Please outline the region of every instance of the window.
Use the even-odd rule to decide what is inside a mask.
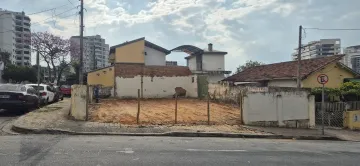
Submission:
[[[50,86],[46,86],[47,91],[53,92],[53,90]]]
[[[194,77],[192,77],[192,83],[194,83]]]

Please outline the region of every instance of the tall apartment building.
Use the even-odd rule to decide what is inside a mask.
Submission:
[[[105,43],[105,39],[101,38],[101,36],[100,35],[97,35],[93,36],[85,36],[83,40],[84,44],[83,65],[84,72],[86,72],[100,68],[102,68],[110,65],[108,61],[109,49],[109,45]],[[80,47],[80,37],[78,36],[74,36],[70,37],[71,47]],[[78,53],[71,52],[71,56],[72,60],[79,60],[78,55],[73,55]]]
[[[317,58],[321,57],[328,56],[336,55],[341,53],[341,40],[339,39],[321,39],[318,41],[312,41],[302,46],[301,55],[301,59],[306,59]],[[298,48],[296,48],[294,53],[292,53],[292,60],[297,60],[298,52]]]
[[[24,12],[16,12],[4,10],[0,8],[0,49],[7,52],[12,53],[10,59],[12,64],[20,65],[24,65],[28,66],[31,65],[31,32],[30,25],[31,27],[30,21],[31,23],[30,17],[26,16]]]
[[[355,45],[357,46],[351,46],[344,49],[344,53],[345,55],[342,61],[342,63],[351,68],[357,72],[360,73],[360,45]]]

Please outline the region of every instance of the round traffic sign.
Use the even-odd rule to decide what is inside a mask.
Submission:
[[[326,84],[327,83],[329,79],[327,75],[325,74],[320,74],[319,76],[318,74],[317,80],[319,84]]]

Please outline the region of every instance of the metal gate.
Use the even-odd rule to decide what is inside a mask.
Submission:
[[[343,102],[336,102],[332,103],[328,102],[325,102],[324,105],[324,124],[325,126],[338,127],[343,127],[344,115],[344,113],[346,110],[347,103]],[[321,102],[316,102],[315,109],[315,121],[316,125],[322,125],[322,117]]]

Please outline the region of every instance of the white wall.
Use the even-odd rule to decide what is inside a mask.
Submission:
[[[224,71],[225,69],[224,55],[222,54],[208,54],[204,53],[202,59],[203,57],[203,70],[214,71]]]
[[[156,65],[165,66],[166,64],[166,54],[157,50],[147,47],[145,47],[145,53],[146,51],[145,60],[145,65]]]
[[[208,75],[208,82],[211,83],[218,83],[218,81],[220,81],[224,79],[224,77],[225,79],[224,74],[218,74],[216,75]]]
[[[312,127],[314,122],[314,109],[315,109],[314,105],[315,103],[313,98],[309,96],[309,91],[302,91],[298,92],[295,90],[291,91],[285,90],[286,91],[253,93],[251,92],[244,96],[243,109],[243,119],[245,124],[253,125],[258,123],[271,122],[275,122],[279,126],[288,126],[291,120],[293,125],[303,123],[302,125],[303,127],[305,122],[306,127]]]
[[[188,60],[188,66],[191,71],[195,71],[196,69],[196,56],[191,56]]]
[[[187,97],[197,97],[197,79],[195,75],[194,76],[172,77],[155,77],[143,76],[143,98],[161,98],[172,97],[175,93],[175,88],[180,87],[184,88],[187,92]],[[117,97],[124,98],[136,98],[138,94],[138,89],[141,89],[141,76],[137,76],[133,78],[123,78],[116,76],[116,92]],[[192,82],[192,78],[194,78],[194,82]]]
[[[292,80],[288,79],[286,80],[272,80],[268,82],[268,86],[279,87],[297,87],[297,82],[296,80]]]

